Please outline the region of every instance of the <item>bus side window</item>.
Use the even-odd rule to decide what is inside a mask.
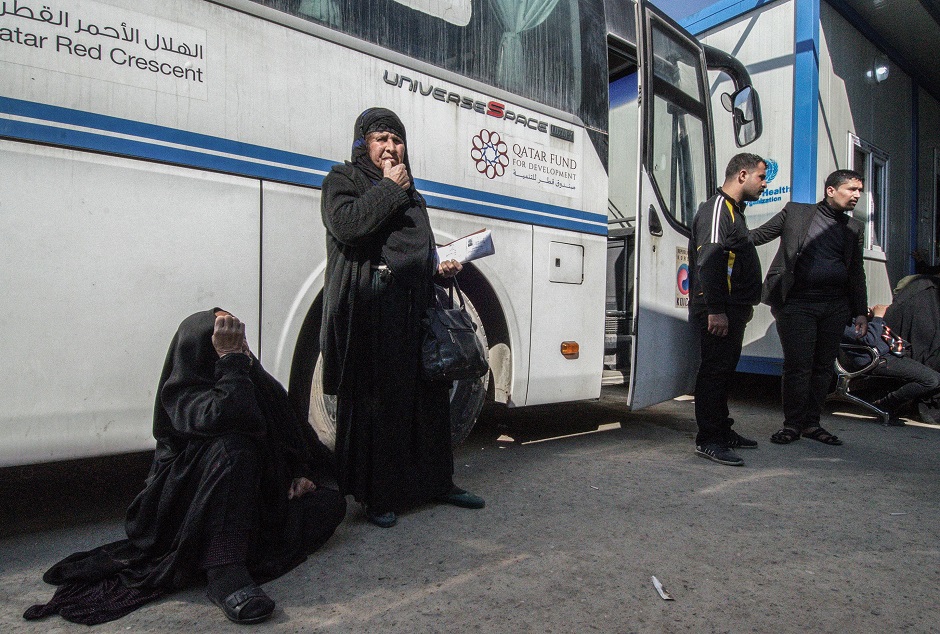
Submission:
[[[595,129],[606,130],[606,104],[596,97],[603,95],[606,67],[606,45],[603,31],[594,27],[604,21],[604,0],[582,0],[578,2],[555,0],[542,2],[538,11],[518,12],[518,0],[485,1],[451,0],[456,10],[434,12],[435,3],[429,3],[427,12],[395,0],[252,0],[258,3],[305,19],[369,42],[575,115]],[[427,96],[433,86],[421,85],[419,89]]]

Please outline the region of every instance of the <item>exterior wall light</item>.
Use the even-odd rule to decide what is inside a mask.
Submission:
[[[888,79],[890,72],[890,67],[887,59],[882,57],[881,58],[877,58],[873,61],[870,69],[866,71],[866,77],[871,83],[878,84],[882,83]]]

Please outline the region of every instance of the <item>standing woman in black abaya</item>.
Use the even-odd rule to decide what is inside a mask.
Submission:
[[[415,188],[407,155],[405,127],[393,111],[373,107],[361,113],[355,124],[351,161],[333,167],[322,186],[322,218],[327,231],[327,258],[324,313],[321,334],[325,393],[337,395],[337,425],[336,456],[341,490],[365,506],[367,519],[379,526],[392,527],[397,521],[397,513],[426,502],[440,501],[468,508],[483,508],[484,500],[454,486],[449,409],[449,383],[424,381],[420,375],[421,319],[434,300],[433,277],[450,278],[462,269],[455,260],[435,264],[434,240],[424,200]]]

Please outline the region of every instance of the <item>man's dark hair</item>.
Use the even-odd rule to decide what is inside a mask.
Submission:
[[[851,180],[860,180],[864,185],[864,176],[855,170],[841,169],[833,172],[828,176],[825,182],[824,189],[831,187],[838,189],[844,183]]]
[[[731,178],[740,171],[743,170],[750,172],[758,168],[761,163],[766,165],[766,161],[761,157],[755,154],[749,153],[739,153],[731,158],[727,166],[725,173],[725,180]]]

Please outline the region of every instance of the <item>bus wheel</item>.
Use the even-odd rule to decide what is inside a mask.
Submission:
[[[454,382],[450,395],[451,438],[454,446],[460,444],[471,431],[483,407],[489,380],[489,372],[481,378]],[[308,420],[322,442],[333,451],[335,449],[336,435],[336,396],[323,394],[322,379],[323,368],[322,355],[318,356],[311,384]],[[467,298],[464,305],[477,327],[477,334],[488,351],[486,334],[477,312]]]

